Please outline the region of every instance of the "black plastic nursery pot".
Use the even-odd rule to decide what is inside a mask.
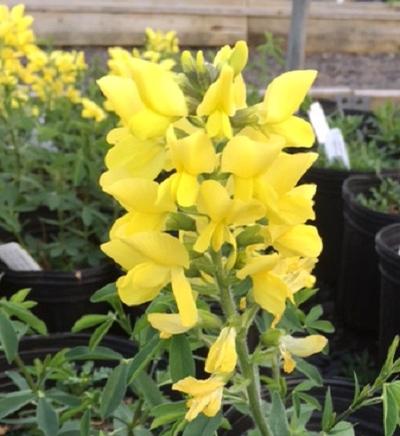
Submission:
[[[323,406],[325,397],[328,387],[331,391],[334,409],[338,413],[344,412],[351,403],[354,395],[354,384],[347,380],[342,378],[333,378],[324,380],[324,386],[320,388],[315,388],[310,392]],[[358,410],[351,417],[346,419],[355,425],[355,434],[358,436],[383,436],[383,423],[382,408],[378,405],[373,405]],[[226,416],[232,428],[222,434],[225,436],[244,436],[246,432],[254,428],[251,417],[239,414],[239,412],[234,411]],[[315,412],[312,416],[307,426],[307,430],[312,431],[317,431],[321,430],[321,412]],[[287,381],[289,390],[293,389],[297,384],[303,380],[292,378]]]
[[[43,359],[48,355],[54,355],[61,350],[65,348],[72,348],[80,346],[87,346],[91,335],[85,334],[57,333],[46,336],[35,335],[22,338],[19,344],[19,355],[25,364],[31,364],[36,358]],[[126,339],[109,335],[103,338],[100,345],[108,348],[120,354],[122,358],[130,358],[138,351],[132,342]],[[6,371],[14,370],[17,368],[8,363],[4,355],[0,354],[0,392],[8,392],[12,390],[14,385],[10,379],[6,374]],[[118,363],[114,360],[95,360],[95,365],[99,367],[103,366],[108,367],[113,367]]]
[[[304,175],[302,183],[313,183],[317,185],[317,191],[315,197],[315,208],[316,219],[314,223],[323,241],[323,249],[315,269],[315,273],[319,283],[325,284],[335,288],[337,284],[340,266],[339,260],[342,252],[342,243],[344,230],[342,188],[344,182],[348,177],[359,173],[352,171],[313,167]]]
[[[106,304],[94,304],[89,301],[93,293],[110,282],[114,282],[120,273],[113,264],[104,264],[99,266],[69,272],[49,271],[16,271],[5,269],[0,281],[0,296],[10,296],[20,289],[31,288],[30,299],[39,303],[33,310],[36,315],[45,322],[50,332],[64,332],[69,331],[76,320],[89,313],[106,313],[110,307]]]
[[[380,314],[379,337],[379,351],[380,359],[383,360],[392,341],[395,335],[400,334],[400,250],[400,223],[385,227],[378,232],[375,240],[377,253],[379,257],[380,283]]]
[[[345,223],[337,305],[338,311],[347,326],[363,331],[377,332],[379,323],[380,277],[378,265],[378,256],[375,250],[375,236],[379,230],[386,226],[400,221],[400,215],[374,211],[360,204],[357,198],[359,194],[368,194],[371,188],[379,185],[380,179],[376,176],[353,176],[345,181],[343,188],[344,210],[344,219]],[[392,178],[398,179],[400,176],[391,175]]]

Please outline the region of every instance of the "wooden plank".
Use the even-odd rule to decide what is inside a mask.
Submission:
[[[41,38],[49,40],[56,45],[90,46],[139,45],[143,44],[145,27],[150,27],[165,31],[173,29],[177,31],[181,44],[188,46],[216,46],[228,43],[233,43],[239,39],[246,39],[247,30],[245,18],[232,16],[222,17],[204,16],[198,15],[190,16],[147,14],[116,14],[112,15],[100,13],[67,13],[57,14],[53,12],[38,12],[35,16],[34,29]]]

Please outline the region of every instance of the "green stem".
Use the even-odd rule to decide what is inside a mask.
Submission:
[[[37,392],[37,387],[31,375],[27,369],[23,361],[19,355],[20,354],[17,354],[14,359],[15,362],[20,370],[23,374],[29,386],[33,392]]]
[[[236,345],[236,349],[242,374],[250,382],[246,388],[251,413],[258,430],[262,436],[273,436],[263,412],[258,368],[251,362],[250,355],[247,344],[247,336],[248,328],[242,328],[237,336]],[[232,322],[233,319],[238,317],[238,315],[232,294],[228,285],[222,263],[221,253],[212,252],[211,254],[215,267],[215,278],[220,292],[222,309],[228,322]]]

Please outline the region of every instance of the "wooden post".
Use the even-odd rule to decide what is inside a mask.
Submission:
[[[310,0],[292,0],[292,7],[291,22],[288,40],[288,44],[286,64],[286,71],[304,68],[306,34],[306,26],[307,16],[309,8]]]

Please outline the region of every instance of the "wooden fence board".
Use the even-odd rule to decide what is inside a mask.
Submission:
[[[40,37],[51,38],[55,45],[135,45],[143,42],[143,30],[148,26],[164,30],[174,29],[178,32],[182,45],[201,46],[212,46],[233,42],[238,39],[259,39],[266,30],[286,39],[289,27],[291,4],[290,0],[78,0],[25,0],[28,12],[35,17],[34,27]],[[340,4],[333,2],[313,0],[311,4],[307,30],[306,52],[334,52],[359,53],[399,52],[400,47],[400,6],[376,2],[347,2]],[[11,5],[19,4],[21,0],[9,0],[5,3]]]

